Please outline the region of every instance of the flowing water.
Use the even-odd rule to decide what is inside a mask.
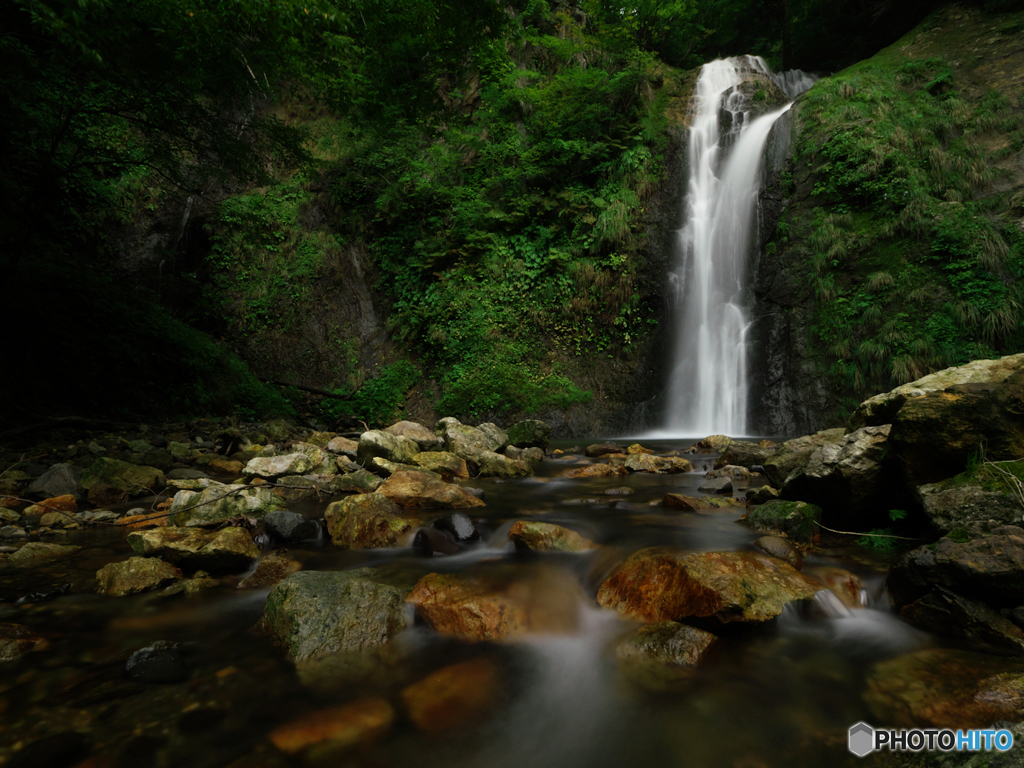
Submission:
[[[752,119],[750,102],[738,86],[753,73],[772,78],[791,100],[811,86],[815,79],[797,70],[773,76],[761,58],[748,56],[715,61],[704,65],[693,96],[694,110],[689,134],[685,225],[678,234],[679,267],[672,275],[678,329],[664,431],[670,434],[747,434],[748,382],[746,335],[750,324],[746,266],[752,253],[765,147],[771,129],[790,105]]]
[[[667,491],[695,495],[714,453],[690,455],[696,471],[676,476],[640,473],[600,479],[567,479],[564,471],[588,459],[576,452],[540,463],[536,477],[506,482],[475,480],[488,505],[472,510],[482,540],[456,555],[421,557],[407,547],[348,552],[316,539],[288,548],[305,569],[334,570],[370,566],[384,579],[407,587],[427,573],[496,570],[515,583],[541,580],[534,597],[575,618],[568,629],[520,636],[503,642],[471,642],[444,637],[422,624],[412,624],[395,642],[395,653],[356,673],[303,676],[255,628],[269,590],[239,590],[239,576],[225,576],[217,587],[194,595],[107,597],[95,594],[95,569],[128,555],[123,531],[93,530],[70,533],[62,541],[84,546],[73,558],[27,571],[0,569],[0,621],[26,625],[50,639],[50,648],[0,668],[0,762],[14,754],[11,765],[74,765],[91,752],[94,766],[213,768],[217,766],[392,766],[396,768],[579,768],[826,766],[857,764],[846,750],[845,729],[871,715],[862,698],[872,664],[932,642],[889,612],[881,596],[885,557],[825,544],[807,557],[804,568],[841,567],[860,575],[865,606],[851,609],[826,592],[762,626],[722,625],[717,646],[698,668],[651,675],[618,661],[615,646],[636,625],[596,606],[595,591],[617,562],[643,546],[672,545],[694,550],[750,550],[758,533],[737,522],[742,508],[704,514],[680,513],[661,504]],[[325,709],[381,697],[403,713],[403,690],[441,669],[472,660],[484,660],[497,674],[479,680],[480,710],[446,730],[424,733],[402,714],[375,742],[346,750],[318,749],[294,756],[279,753],[267,736],[285,723],[310,720]],[[506,536],[511,522],[524,519],[549,521],[571,527],[603,546],[587,553],[516,553]],[[158,640],[183,642],[190,677],[183,683],[146,686],[126,678],[127,655]],[[76,733],[85,735],[85,745],[64,762],[40,763],[39,743],[57,749]],[[11,602],[32,589],[68,582],[69,593],[47,602]],[[298,508],[313,519],[322,515],[328,500],[303,502]],[[660,454],[689,445],[651,442]],[[624,486],[628,496],[604,493]],[[423,525],[438,515],[423,512]]]

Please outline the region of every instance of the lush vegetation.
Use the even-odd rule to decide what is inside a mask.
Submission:
[[[914,379],[939,368],[1019,350],[1024,346],[1024,237],[1011,212],[1020,205],[1015,185],[996,185],[1005,172],[997,162],[1024,146],[1024,120],[1008,96],[994,89],[978,93],[965,88],[964,69],[939,56],[907,57],[895,47],[819,83],[807,96],[800,111],[804,131],[797,146],[795,181],[807,199],[780,228],[772,248],[783,247],[806,262],[817,300],[816,339],[832,362],[831,372],[851,408],[865,396]]]
[[[73,379],[18,376],[5,408],[121,414],[288,411],[288,403],[256,379],[229,346],[264,376],[355,393],[354,399],[327,404],[325,414],[385,421],[400,413],[411,388],[431,397],[436,410],[472,417],[542,412],[586,402],[609,383],[609,371],[634,371],[645,357],[662,307],[650,301],[649,209],[665,178],[670,114],[682,114],[693,69],[713,56],[750,52],[813,69],[848,63],[904,31],[928,3],[872,0],[639,0],[626,8],[606,0],[459,0],[356,0],[310,4],[293,0],[138,0],[0,0],[0,141],[6,160],[0,179],[0,227],[8,313],[26,325],[7,350],[25,372],[58,362]],[[823,170],[812,252],[820,297],[836,308],[817,328],[837,359],[836,376],[862,389],[942,362],[1001,350],[1017,343],[1016,267],[1021,245],[993,220],[993,203],[972,199],[992,174],[973,138],[987,130],[1020,131],[1005,100],[964,101],[957,96],[956,73],[939,60],[854,69],[816,91],[807,107],[822,126],[801,143],[801,161]],[[324,312],[364,266],[384,297],[392,346],[368,347],[346,314]],[[888,303],[917,278],[895,258],[904,237],[929,238],[913,267],[946,281],[921,301],[932,317],[895,324]],[[165,235],[146,268],[126,267],[131,228]],[[848,233],[871,242],[876,263],[850,256]],[[850,126],[879,120],[869,135]]]

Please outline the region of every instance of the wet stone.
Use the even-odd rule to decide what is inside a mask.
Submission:
[[[239,589],[272,587],[302,568],[301,563],[295,561],[279,550],[275,550],[261,558],[254,572],[238,583]]]
[[[152,557],[132,557],[126,561],[108,564],[99,570],[96,575],[98,592],[113,596],[124,596],[155,589],[182,578],[181,570],[158,558]]]
[[[785,539],[773,536],[764,536],[754,541],[754,546],[769,555],[784,561],[798,570],[801,568],[803,560],[802,555],[793,543]]]
[[[731,477],[714,477],[705,480],[697,489],[701,492],[708,493],[731,494],[733,491],[733,481]]]
[[[278,541],[285,542],[296,542],[318,537],[320,530],[320,525],[315,521],[306,519],[302,514],[284,510],[279,510],[269,513],[263,518],[266,531]]]
[[[323,745],[333,749],[342,749],[372,740],[383,734],[390,728],[395,716],[393,708],[386,700],[377,698],[360,700],[347,705],[319,710],[302,715],[274,729],[270,734],[270,740],[277,749],[287,754],[295,754],[317,745]]]
[[[139,682],[154,684],[164,684],[180,682],[188,678],[188,670],[178,644],[166,641],[159,641],[137,651],[126,662],[125,670],[130,677]]]
[[[459,512],[455,512],[451,514],[433,521],[432,526],[437,529],[449,533],[458,542],[471,542],[479,539],[479,533],[471,519],[466,514]]]
[[[27,627],[14,623],[0,623],[0,662],[13,661],[33,651],[44,650],[49,644],[47,640]]]
[[[488,713],[495,701],[498,688],[499,676],[496,664],[484,656],[440,669],[422,680],[404,689],[401,693],[403,707],[408,717],[419,730],[433,733],[453,731],[479,723]]]
[[[580,552],[597,548],[597,544],[574,531],[564,527],[548,523],[528,521],[518,521],[510,528],[509,538],[515,543],[517,550],[549,551]]]

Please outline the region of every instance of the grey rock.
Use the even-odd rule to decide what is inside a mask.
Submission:
[[[368,649],[383,644],[406,628],[408,615],[402,592],[396,587],[380,583],[371,568],[339,572],[300,571],[289,576],[273,588],[268,597],[260,625],[276,643],[284,647],[289,658],[297,663],[333,653]]]
[[[733,491],[733,481],[731,477],[716,477],[705,480],[699,487],[698,490],[705,493],[710,493],[731,494]]]
[[[264,518],[265,529],[278,540],[284,542],[295,542],[318,537],[320,530],[320,526],[316,521],[307,519],[301,514],[285,510],[278,510],[267,514]]]
[[[470,542],[479,539],[479,533],[471,519],[466,514],[459,512],[455,512],[444,517],[434,520],[432,524],[434,528],[451,534],[457,542]]]
[[[81,478],[81,472],[71,464],[61,463],[53,466],[48,469],[28,486],[27,493],[34,498],[44,499],[76,494]]]

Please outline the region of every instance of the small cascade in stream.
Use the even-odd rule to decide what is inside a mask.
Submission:
[[[746,271],[752,248],[765,145],[772,127],[790,105],[752,119],[750,102],[739,86],[753,76],[774,82],[790,100],[814,84],[814,77],[798,71],[774,75],[760,57],[747,56],[715,61],[704,65],[694,94],[695,110],[689,136],[685,226],[679,232],[680,267],[670,277],[674,285],[678,326],[665,430],[671,434],[700,435],[717,433],[746,435],[748,382],[746,336],[749,325]]]

